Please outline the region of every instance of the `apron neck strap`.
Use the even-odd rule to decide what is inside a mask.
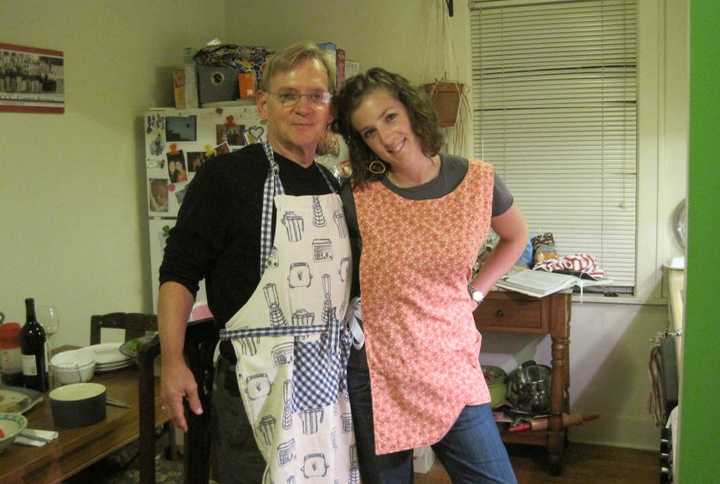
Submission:
[[[264,184],[263,197],[263,202],[261,218],[261,226],[260,265],[259,270],[261,279],[266,268],[272,249],[272,216],[275,196],[284,194],[284,189],[279,176],[279,166],[275,160],[273,151],[268,141],[264,141],[263,146],[270,168]]]
[[[315,162],[315,165],[325,181],[331,193],[337,193],[337,191],[326,174],[321,168],[317,162]]]
[[[259,268],[261,278],[267,266],[267,262],[271,254],[272,248],[272,216],[274,205],[274,199],[276,195],[283,195],[285,192],[279,174],[279,166],[275,160],[273,150],[269,142],[265,141],[263,146],[269,165],[269,170],[264,185],[261,221],[260,267]],[[316,162],[315,165],[330,189],[331,193],[336,193],[336,189],[330,181],[328,177]]]

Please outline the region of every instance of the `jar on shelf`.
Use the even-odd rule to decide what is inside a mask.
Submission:
[[[0,325],[0,373],[3,384],[13,386],[22,386],[23,381],[20,339],[20,334],[22,329],[19,323],[15,322],[8,322]]]

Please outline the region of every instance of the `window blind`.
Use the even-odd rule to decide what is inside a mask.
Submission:
[[[528,221],[530,233],[553,232],[559,255],[585,252],[596,256],[614,285],[632,292],[636,279],[637,91],[636,0],[506,1],[470,0],[474,129],[473,138],[475,156],[491,162],[508,186]]]

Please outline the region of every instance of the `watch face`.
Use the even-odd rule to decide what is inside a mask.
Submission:
[[[482,292],[478,290],[473,290],[472,293],[472,298],[475,302],[480,303],[484,298],[484,296]]]

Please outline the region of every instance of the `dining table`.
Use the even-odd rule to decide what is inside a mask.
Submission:
[[[139,439],[139,370],[134,366],[100,374],[96,373],[90,381],[105,385],[107,398],[126,403],[128,408],[111,405],[106,405],[106,417],[98,423],[82,427],[72,428],[58,428],[54,423],[49,399],[47,393],[43,395],[43,400],[25,413],[28,423],[28,429],[57,430],[58,438],[41,447],[26,446],[15,443],[0,455],[0,484],[26,483],[39,484],[61,482],[115,451]],[[160,396],[155,397],[155,415],[156,425],[161,425],[169,420],[161,405]],[[159,395],[159,380],[155,379],[156,390],[155,395]]]

